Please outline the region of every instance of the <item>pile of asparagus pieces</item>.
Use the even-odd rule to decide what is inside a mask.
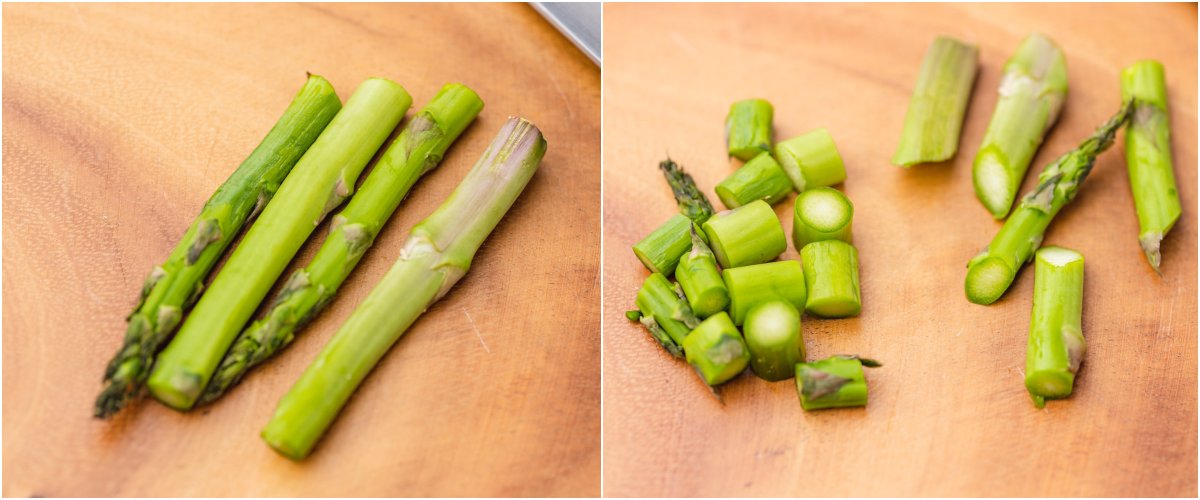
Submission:
[[[160,402],[181,411],[214,401],[240,381],[246,373],[285,347],[332,299],[415,183],[438,165],[446,151],[482,110],[484,103],[476,93],[462,84],[448,84],[423,108],[417,112],[385,150],[355,194],[358,177],[402,119],[413,101],[404,87],[383,78],[365,80],[343,106],[330,83],[320,76],[311,75],[269,134],[208,201],[166,262],[153,270],[143,286],[140,301],[129,318],[124,343],[108,366],[94,415],[107,419],[143,393],[144,386]],[[295,460],[307,456],[367,374],[416,319],[467,273],[473,256],[528,183],[544,155],[546,143],[538,129],[523,118],[510,118],[479,160],[441,207],[413,228],[394,265],[347,320],[282,400],[262,435],[273,449]],[[310,262],[290,276],[272,301],[263,300],[303,244],[326,217],[349,198],[345,208],[332,218],[328,235]],[[245,235],[206,289],[203,281],[246,225]],[[262,303],[267,312],[257,321],[249,322]]]
[[[729,381],[748,367],[759,377],[772,382],[794,378],[801,405],[805,410],[860,406],[867,404],[867,388],[862,368],[879,366],[878,362],[853,355],[840,355],[807,363],[801,327],[801,311],[824,318],[854,317],[861,311],[858,254],[851,242],[853,205],[844,193],[830,187],[846,180],[845,166],[830,134],[824,128],[772,145],[773,106],[764,99],[749,99],[733,103],[725,124],[729,155],[746,162],[714,189],[728,210],[716,212],[690,175],[669,158],[659,165],[673,191],[681,211],[633,247],[634,253],[650,272],[636,296],[637,309],[627,312],[628,319],[640,322],[666,351],[688,362],[710,389]],[[775,260],[787,249],[787,238],[772,206],[785,201],[793,190],[799,193],[794,202],[792,241],[802,260]]]

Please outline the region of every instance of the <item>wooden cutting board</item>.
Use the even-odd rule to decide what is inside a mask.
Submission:
[[[613,496],[1072,496],[1195,496],[1197,492],[1197,68],[1195,5],[654,5],[610,4],[605,7],[604,292],[604,493]],[[872,397],[867,408],[804,413],[792,382],[767,383],[747,372],[720,389],[723,405],[704,388],[687,364],[673,360],[624,315],[647,273],[628,248],[676,211],[670,192],[655,166],[668,154],[690,171],[716,204],[711,189],[740,163],[724,159],[723,121],[731,101],[763,97],[774,103],[776,138],[786,139],[814,128],[827,126],[844,158],[849,178],[842,187],[855,204],[854,237],[861,259],[863,313],[853,320],[804,319],[803,331],[810,359],[857,352],[883,361],[884,367],[867,372]],[[1084,327],[1089,349],[1072,398],[1035,409],[1022,384],[1034,273],[1022,272],[1006,296],[989,308],[968,303],[963,294],[965,264],[1000,228],[974,197],[970,165],[994,107],[1002,65],[1025,35],[1035,30],[1051,36],[1067,53],[1071,88],[1064,112],[1037,156],[1024,188],[1029,189],[1040,168],[1074,146],[1119,108],[1119,70],[1140,58],[1159,58],[1167,67],[1176,172],[1184,214],[1164,244],[1164,277],[1156,276],[1141,255],[1122,142],[1100,158],[1078,199],[1060,214],[1045,241],[1077,249],[1087,257]],[[889,164],[924,51],[939,33],[975,42],[981,47],[981,67],[956,159],[906,170]],[[792,200],[775,207],[790,236]],[[792,248],[782,258],[799,258]]]
[[[585,496],[599,493],[599,70],[527,5],[351,5],[186,5],[3,5],[3,266],[3,493],[7,496]],[[414,111],[450,81],[463,82],[481,94],[487,106],[436,169],[417,185],[327,311],[285,351],[213,406],[183,415],[147,399],[107,423],[90,417],[105,365],[121,341],[126,316],[147,272],[163,260],[207,198],[264,136],[304,80],[306,70],[328,77],[344,101],[363,79],[381,75],[402,83],[414,97]],[[548,154],[528,188],[477,255],[470,275],[417,322],[368,378],[310,459],[297,464],[274,453],[257,437],[282,395],[393,262],[409,228],[440,205],[475,162],[509,115],[523,115],[541,127],[549,143]],[[308,261],[327,231],[322,225],[291,267]]]

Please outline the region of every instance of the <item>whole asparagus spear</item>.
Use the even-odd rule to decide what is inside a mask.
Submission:
[[[110,361],[104,376],[104,388],[96,401],[94,415],[105,419],[117,412],[138,393],[149,374],[156,353],[180,322],[183,312],[200,296],[205,278],[242,228],[272,197],[291,169],[341,108],[341,103],[329,82],[317,75],[310,75],[284,113],[259,145],[210,198],[165,262],[154,269],[144,283],[138,304],[127,319],[128,323],[123,345]]]
[[[373,78],[363,82],[300,161],[235,250],[155,365],[147,383],[153,395],[167,405],[177,409],[190,409],[204,389],[230,345],[303,243],[328,213],[350,195],[361,171],[398,123],[411,103],[411,98],[401,86],[385,79]]]
[[[546,143],[538,129],[525,119],[510,118],[479,161],[441,207],[414,227],[395,264],[344,324],[280,402],[271,420],[262,432],[263,439],[276,451],[292,459],[301,459],[307,456],[361,382],[387,351],[423,312],[444,295],[468,270],[475,253],[533,176],[546,149]]]
[[[343,211],[334,218],[333,229],[308,266],[294,273],[276,298],[267,314],[241,333],[206,389],[201,402],[212,402],[234,385],[251,369],[290,343],[297,331],[318,314],[333,297],[342,283],[354,269],[381,229],[419,178],[436,167],[447,149],[483,108],[483,102],[475,92],[463,85],[451,84],[444,87],[427,106],[417,113],[387,150]]]
[[[1098,155],[1112,145],[1117,131],[1129,118],[1132,101],[1126,101],[1118,112],[1075,149],[1065,154],[1046,167],[1039,176],[1039,185],[1024,197],[987,248],[969,261],[965,289],[968,300],[978,304],[990,304],[999,299],[1011,284],[1018,270],[1029,261],[1040,246],[1047,227],[1063,206],[1073,200],[1093,166]]]

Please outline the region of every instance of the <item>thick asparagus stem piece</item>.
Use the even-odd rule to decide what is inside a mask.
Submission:
[[[750,355],[742,336],[730,319],[727,313],[722,311],[708,318],[693,330],[684,341],[683,347],[688,362],[707,385],[714,386],[727,382],[745,369],[750,359]]]
[[[821,187],[807,190],[799,194],[794,203],[792,240],[796,249],[801,249],[810,242],[835,239],[851,243],[852,236],[853,205],[844,193],[828,187]]]
[[[851,244],[838,240],[826,240],[807,244],[800,252],[803,264],[807,293],[806,310],[812,314],[828,318],[838,318],[856,316],[861,312],[861,306],[857,251]]]
[[[800,262],[792,260],[783,261],[726,269],[722,273],[730,298],[729,310],[731,318],[736,325],[742,325],[746,319],[750,310],[762,303],[779,300],[787,301],[800,310],[804,309],[807,298],[807,288],[803,267]]]
[[[693,312],[702,319],[725,309],[729,302],[728,293],[712,251],[693,227],[690,232],[692,243],[691,250],[683,255],[676,270],[676,277],[684,293]]]
[[[786,237],[779,221],[770,205],[764,201],[758,200],[734,209],[716,213],[704,223],[702,227],[707,236],[709,244],[722,268],[731,268],[767,262],[782,254],[786,249]]]
[[[726,207],[731,209],[736,208],[756,200],[763,200],[772,205],[782,202],[792,191],[793,185],[786,173],[769,153],[763,152],[748,162],[716,186],[715,191]]]
[[[691,247],[690,225],[702,224],[713,214],[713,208],[707,198],[697,186],[691,176],[682,170],[680,166],[668,158],[658,165],[672,189],[681,213],[674,216],[646,237],[633,246],[633,251],[640,261],[653,273],[661,273],[668,277],[673,274],[681,256]]]
[[[546,149],[546,142],[534,124],[519,118],[510,118],[480,159],[442,206],[413,228],[395,264],[347,320],[281,401],[262,434],[263,439],[276,451],[292,459],[304,459],[332,423],[351,395],[381,358],[422,313],[448,292],[467,272],[477,251],[520,194],[536,171]]]
[[[1014,211],[989,245],[984,250],[969,261],[964,290],[969,301],[978,304],[991,304],[1000,298],[1012,283],[1018,270],[1033,257],[1034,253],[1041,244],[1045,232],[1052,220],[1065,205],[1074,199],[1093,166],[1098,155],[1112,145],[1117,131],[1130,116],[1131,104],[1128,100],[1118,112],[1075,149],[1063,155],[1046,167],[1039,176],[1039,185],[1023,197]]]
[[[242,228],[271,198],[296,163],[341,108],[341,103],[330,83],[318,75],[309,75],[306,82],[265,138],[210,198],[165,262],[154,269],[144,283],[137,307],[127,318],[128,323],[123,345],[107,366],[104,378],[104,388],[96,401],[94,416],[106,418],[118,411],[139,393],[150,372],[155,355],[182,319],[183,313],[200,294],[205,278]]]
[[[638,320],[661,346],[675,357],[682,357],[682,343],[688,335],[700,322],[688,304],[681,289],[673,285],[661,273],[652,273],[644,282],[637,295],[636,304],[640,313]]]
[[[1002,219],[1008,214],[1031,162],[1046,133],[1054,124],[1065,100],[1068,90],[1067,70],[1063,53],[1053,41],[1037,32],[1026,37],[1005,67],[999,90],[1000,95],[984,138],[973,164],[973,182],[977,198],[996,219]]]
[[[846,178],[844,162],[829,132],[823,127],[779,143],[775,147],[775,157],[791,181],[796,192],[802,192],[810,188],[835,185],[844,182]]]
[[[868,390],[862,367],[876,367],[881,366],[877,361],[846,355],[836,355],[826,359],[809,363],[796,364],[796,383],[801,405],[804,410],[865,406],[868,401]]]
[[[749,161],[762,152],[770,150],[772,139],[773,106],[767,101],[762,99],[746,99],[732,104],[725,123],[726,135],[729,155],[745,161]]]
[[[333,229],[309,264],[291,276],[263,318],[255,322],[240,334],[203,394],[201,402],[214,401],[253,368],[290,343],[296,332],[319,313],[330,302],[340,286],[354,269],[379,232],[420,177],[436,167],[449,147],[482,110],[484,103],[474,91],[459,83],[444,86],[433,100],[414,116],[388,148],[347,205],[333,220]]]
[[[1151,60],[1142,60],[1122,71],[1122,93],[1125,100],[1134,100],[1129,127],[1125,135],[1127,167],[1140,228],[1139,241],[1149,263],[1155,271],[1159,271],[1161,262],[1160,245],[1162,239],[1171,229],[1180,216],[1181,209],[1174,177],[1164,71],[1161,63]]]
[[[161,354],[148,380],[148,386],[155,397],[170,407],[183,410],[193,406],[232,343],[289,262],[324,217],[350,195],[362,170],[403,116],[412,99],[399,84],[375,77],[363,83],[299,162],[225,264],[172,341]]]
[[[1084,267],[1084,257],[1076,251],[1060,247],[1049,246],[1036,251],[1034,292],[1032,316],[1027,349],[1025,384],[1037,407],[1042,408],[1046,399],[1064,398],[1071,394],[1074,381],[1086,349],[1082,329],[1082,310]]]
[[[925,54],[909,105],[900,142],[891,163],[904,167],[947,160],[955,155],[966,110],[978,68],[978,47],[947,37],[937,37]]]
[[[793,377],[796,364],[805,361],[805,351],[801,331],[801,316],[799,310],[788,301],[775,300],[760,304],[751,309],[747,316],[744,326],[744,336],[751,355],[750,363],[752,369],[757,376],[769,381],[778,381]]]

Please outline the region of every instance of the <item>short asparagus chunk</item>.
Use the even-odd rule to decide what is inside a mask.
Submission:
[[[828,187],[809,189],[798,195],[794,204],[792,240],[796,249],[801,249],[809,243],[834,239],[851,243],[852,236],[853,205],[844,193]]]
[[[1173,169],[1164,69],[1160,62],[1144,59],[1122,71],[1122,92],[1124,100],[1134,99],[1129,129],[1125,133],[1127,167],[1140,228],[1139,242],[1149,263],[1155,271],[1159,271],[1161,262],[1160,243],[1180,217],[1181,209]]]
[[[803,311],[807,298],[807,290],[803,266],[796,260],[783,260],[783,261],[726,269],[722,273],[730,297],[729,312],[734,323],[740,326],[744,323],[751,309],[763,303],[780,300],[788,302],[798,309]]]
[[[307,456],[347,402],[351,395],[383,356],[421,314],[447,293],[468,271],[477,251],[516,200],[536,171],[546,149],[546,143],[538,129],[525,119],[510,118],[476,164],[446,201],[435,212],[412,228],[395,264],[346,321],[280,402],[274,414],[262,433],[263,439],[276,451],[292,459],[301,459]]]
[[[1049,246],[1036,251],[1033,306],[1026,361],[1025,384],[1037,407],[1042,408],[1046,399],[1065,398],[1071,394],[1075,376],[1078,371],[1086,349],[1082,328],[1082,309],[1084,269],[1084,257],[1076,251],[1059,247]]]
[[[688,335],[700,322],[689,306],[680,288],[673,285],[662,274],[652,273],[644,282],[637,295],[636,304],[641,314],[639,320],[657,342],[673,356],[682,357],[682,343]]]
[[[801,316],[799,310],[788,301],[774,300],[759,304],[750,310],[744,324],[744,336],[751,355],[750,363],[752,369],[757,376],[769,381],[776,381],[792,378],[797,364],[805,361],[805,352],[801,330]]]
[[[832,408],[865,406],[868,401],[868,390],[862,367],[877,367],[881,365],[876,361],[855,356],[836,355],[826,359],[809,363],[796,364],[796,383],[801,405],[804,410],[812,410]]]
[[[767,262],[777,257],[787,249],[786,237],[777,216],[769,204],[762,200],[758,200],[734,209],[715,214],[707,221],[703,225],[709,244],[722,268],[730,268]]]
[[[727,208],[736,208],[756,200],[763,200],[772,205],[782,202],[792,191],[793,185],[786,173],[769,153],[763,152],[748,162],[716,186],[715,191]]]
[[[907,111],[900,142],[892,160],[895,165],[906,167],[919,164],[944,161],[953,157],[957,149],[965,113],[978,69],[978,47],[947,37],[937,37],[929,48],[924,57]]]
[[[965,282],[965,292],[969,301],[978,304],[992,304],[1005,293],[1021,267],[1033,258],[1034,253],[1041,244],[1045,232],[1052,220],[1065,205],[1074,199],[1094,164],[1098,155],[1111,146],[1118,130],[1130,116],[1130,103],[1126,102],[1118,112],[1075,149],[1058,158],[1042,171],[1036,188],[1024,196],[993,240],[983,251],[968,262],[968,270]]]
[[[725,122],[726,135],[729,155],[745,161],[749,161],[762,152],[770,151],[772,135],[773,107],[768,101],[761,99],[747,99],[733,103]]]
[[[728,293],[713,253],[694,228],[691,232],[692,244],[691,249],[681,257],[679,265],[676,270],[676,277],[694,313],[703,319],[725,309],[729,302]]]
[[[857,251],[851,244],[838,240],[827,240],[810,243],[803,247],[801,252],[807,291],[806,310],[815,315],[828,318],[838,318],[856,316],[861,312],[861,306]]]
[[[986,133],[973,164],[973,181],[977,198],[996,219],[1002,219],[1008,214],[1030,164],[1047,131],[1054,125],[1068,92],[1067,69],[1062,51],[1052,40],[1035,32],[1026,38],[1005,66],[999,90],[999,98]]]
[[[707,385],[714,386],[724,383],[741,373],[749,363],[750,355],[742,336],[725,312],[719,312],[698,325],[685,340],[683,346],[687,361]]]
[[[796,192],[801,192],[811,188],[836,185],[845,181],[846,177],[844,162],[829,132],[825,128],[821,128],[779,143],[775,147],[775,157],[791,181]]]

